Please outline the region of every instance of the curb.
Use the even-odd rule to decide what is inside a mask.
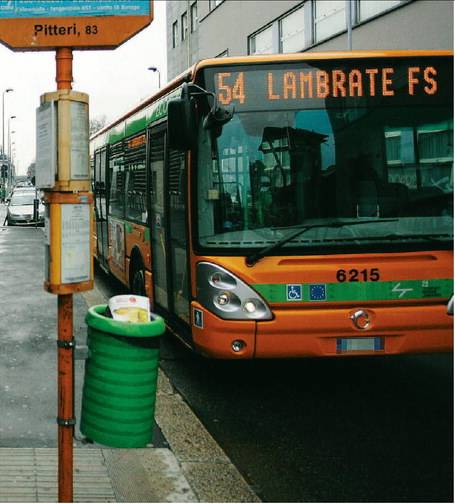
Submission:
[[[169,498],[176,499],[167,502],[261,502],[220,446],[216,442],[180,395],[174,388],[164,371],[160,368],[158,378],[158,386],[155,419],[163,434],[180,469],[184,479],[178,481],[179,491],[174,495],[170,493]],[[95,286],[93,290],[81,293],[88,306],[106,303],[106,299],[100,291]],[[149,475],[153,473],[154,458],[153,453],[156,449],[147,449],[143,450],[135,450],[141,459],[143,467],[152,467]],[[190,489],[184,483],[188,482]]]

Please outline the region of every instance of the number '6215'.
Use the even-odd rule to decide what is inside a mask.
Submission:
[[[380,278],[380,273],[378,268],[373,268],[369,269],[365,269],[361,270],[353,269],[348,270],[342,269],[337,270],[336,274],[336,278],[338,282],[345,282],[374,281],[378,281]]]

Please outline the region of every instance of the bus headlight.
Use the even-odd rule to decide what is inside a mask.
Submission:
[[[197,293],[198,301],[207,309],[224,319],[248,320],[269,320],[273,317],[270,309],[264,299],[242,280],[220,266],[206,262],[200,262],[197,267]]]
[[[227,305],[230,301],[230,297],[228,293],[221,293],[216,297],[216,301],[219,306],[223,306]]]
[[[232,312],[238,310],[240,305],[240,300],[235,294],[231,292],[222,291],[215,294],[213,302],[214,304],[219,310],[227,312]]]
[[[257,307],[256,303],[252,300],[248,299],[243,304],[243,308],[248,314],[252,314],[256,311]]]

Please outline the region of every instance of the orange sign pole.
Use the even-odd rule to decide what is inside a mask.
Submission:
[[[73,294],[58,294],[58,301],[58,502],[73,502],[73,453],[74,415],[74,351],[73,328]],[[72,48],[56,48],[56,75],[57,89],[72,89]]]
[[[71,48],[64,47],[56,49],[56,75],[57,89],[72,89],[72,82],[73,78],[72,73],[72,63],[73,57]]]
[[[73,381],[74,377],[73,309],[73,294],[58,295],[58,502],[73,502],[73,453],[74,409],[74,398]]]
[[[88,102],[82,93],[72,92],[72,51],[90,49],[114,49],[150,24],[153,19],[153,0],[113,0],[104,4],[95,0],[68,3],[55,0],[41,0],[26,6],[29,17],[25,17],[22,2],[1,2],[9,4],[0,10],[0,42],[15,51],[56,50],[56,80],[58,93],[48,93],[42,96],[42,107],[38,109],[44,137],[40,145],[42,180],[50,215],[52,206],[61,220],[62,212],[57,212],[55,203],[75,207],[93,204],[93,197],[89,191],[89,172],[84,171],[84,161],[71,163],[71,141],[82,143],[72,133],[70,101],[76,108],[75,118],[79,118],[79,133],[88,131]],[[89,276],[83,274],[80,282],[70,283],[68,271],[65,277],[62,273],[61,232],[61,221],[52,224],[49,218],[49,235],[54,227],[60,240],[60,247],[55,242],[47,244],[55,253],[48,258],[49,277],[45,285],[46,290],[58,294],[58,496],[59,502],[73,502],[73,437],[75,421],[74,408],[74,374],[73,293],[93,288],[93,261]],[[55,101],[57,102],[58,141],[56,146],[52,143]],[[84,227],[85,222],[81,212],[76,211],[74,218]],[[52,155],[50,163],[47,155],[50,149],[55,149],[56,163]],[[54,168],[52,162],[56,164],[55,180],[52,185],[49,181],[55,174],[49,174]],[[84,247],[87,240],[82,240],[75,246]],[[74,202],[74,193],[82,194]]]

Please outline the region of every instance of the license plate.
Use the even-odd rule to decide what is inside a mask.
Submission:
[[[380,351],[384,350],[384,337],[372,337],[368,338],[362,337],[357,338],[337,338],[337,353],[359,352],[374,351],[372,352]]]

